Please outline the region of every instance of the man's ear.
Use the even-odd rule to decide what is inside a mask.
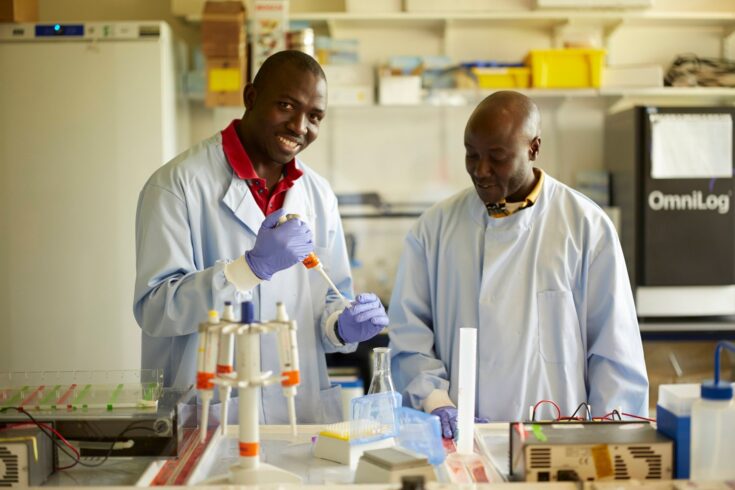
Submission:
[[[246,110],[251,110],[254,106],[255,101],[256,97],[256,90],[252,83],[248,83],[245,87],[243,93],[243,99],[244,105]]]
[[[529,146],[529,161],[535,161],[538,156],[540,149],[541,142],[541,138],[537,136],[531,142]]]

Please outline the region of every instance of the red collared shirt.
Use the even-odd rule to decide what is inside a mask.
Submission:
[[[272,192],[268,191],[265,180],[258,176],[237,134],[237,127],[240,123],[240,119],[234,119],[222,132],[223,149],[226,157],[235,174],[246,182],[256,202],[265,216],[283,207],[286,193],[301,176],[303,172],[296,167],[295,159],[285,164],[283,176],[277,183]]]

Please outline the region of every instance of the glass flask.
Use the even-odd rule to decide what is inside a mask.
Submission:
[[[390,349],[383,347],[373,348],[373,362],[372,379],[369,387],[368,394],[373,394],[385,392],[393,392],[395,391],[391,376],[390,363]]]

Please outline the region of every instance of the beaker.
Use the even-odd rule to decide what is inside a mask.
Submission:
[[[369,387],[368,394],[373,394],[385,392],[393,392],[395,391],[391,376],[390,363],[390,348],[379,347],[373,349],[373,370],[372,379]]]

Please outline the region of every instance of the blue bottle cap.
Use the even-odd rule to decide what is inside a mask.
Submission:
[[[701,396],[703,399],[716,400],[729,400],[733,398],[733,390],[731,382],[721,381],[716,384],[712,381],[707,381],[701,384]]]
[[[241,323],[246,324],[254,323],[254,303],[250,301],[246,301],[241,304]]]

